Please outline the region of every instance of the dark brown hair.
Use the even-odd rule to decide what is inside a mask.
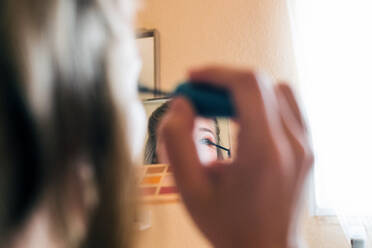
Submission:
[[[82,0],[71,1],[63,0],[5,0],[0,2],[0,247],[4,246],[11,235],[15,233],[30,216],[45,194],[49,195],[55,218],[53,219],[55,230],[68,247],[129,247],[132,239],[132,227],[134,216],[134,177],[125,137],[125,125],[112,92],[112,78],[109,74],[108,52],[115,38],[115,28],[109,19],[114,14],[116,1]],[[94,210],[90,211],[90,206],[81,206],[90,221],[84,240],[75,240],[73,231],[69,227],[69,209],[63,204],[66,200],[65,190],[68,185],[67,179],[71,173],[75,173],[82,162],[87,164],[93,173],[92,189],[96,191],[99,201]],[[92,39],[87,39],[87,33],[95,35]],[[108,9],[102,5],[112,5]],[[128,5],[128,14],[132,7]]]

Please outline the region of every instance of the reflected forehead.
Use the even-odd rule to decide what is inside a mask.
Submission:
[[[196,118],[195,125],[195,129],[199,131],[208,132],[214,135],[214,136],[216,135],[215,124],[214,120],[210,119],[203,118],[199,117],[200,118]]]

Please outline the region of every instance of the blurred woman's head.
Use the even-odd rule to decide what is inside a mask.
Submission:
[[[197,117],[194,124],[194,129],[193,136],[197,152],[200,160],[203,164],[207,164],[214,161],[222,158],[222,154],[220,150],[215,146],[209,144],[204,140],[208,140],[216,144],[220,144],[220,129],[218,124],[217,119],[213,119]],[[149,118],[148,122],[147,131],[148,136],[145,147],[144,162],[146,164],[164,163],[168,163],[168,159],[167,157],[165,148],[162,141],[158,138],[157,132],[161,121],[169,108],[170,103],[166,102],[159,107],[153,112]]]
[[[90,247],[125,247],[130,240],[132,209],[131,198],[132,186],[131,163],[141,151],[144,125],[144,113],[137,98],[137,78],[140,64],[135,44],[135,36],[132,26],[132,18],[135,11],[135,3],[131,0],[118,1],[112,0],[5,0],[0,2],[0,170],[0,246],[7,242],[12,242],[11,237],[15,240],[32,216],[44,209],[50,214],[54,234],[61,245],[76,246],[80,243]]]

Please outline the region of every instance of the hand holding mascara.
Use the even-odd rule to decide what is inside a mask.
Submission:
[[[195,99],[194,94],[185,94],[190,101],[180,98],[174,100],[160,127],[160,134],[165,143],[168,157],[185,204],[198,227],[216,247],[273,247],[284,248],[293,247],[290,243],[298,205],[304,182],[312,163],[312,154],[304,122],[291,89],[283,84],[275,85],[269,80],[249,71],[223,67],[209,67],[190,73],[192,87],[200,82],[208,82],[216,88],[227,89],[234,100],[235,119],[240,128],[238,138],[236,156],[230,161],[216,161],[208,167],[203,167],[198,158],[192,139],[195,113],[203,113],[200,106],[194,104],[199,95]],[[210,113],[221,114],[212,109]],[[205,95],[210,91],[203,88]],[[181,93],[188,91],[184,89]]]

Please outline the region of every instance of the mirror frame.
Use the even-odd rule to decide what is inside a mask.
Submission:
[[[136,33],[136,40],[140,39],[145,38],[153,37],[154,39],[153,47],[154,55],[154,62],[153,60],[154,66],[154,85],[147,85],[147,86],[159,91],[161,90],[160,75],[160,59],[159,57],[160,53],[159,36],[159,32],[155,29],[138,29]],[[150,99],[159,98],[159,96],[155,94],[151,95],[153,96],[145,97],[141,97],[142,100],[145,101]]]

